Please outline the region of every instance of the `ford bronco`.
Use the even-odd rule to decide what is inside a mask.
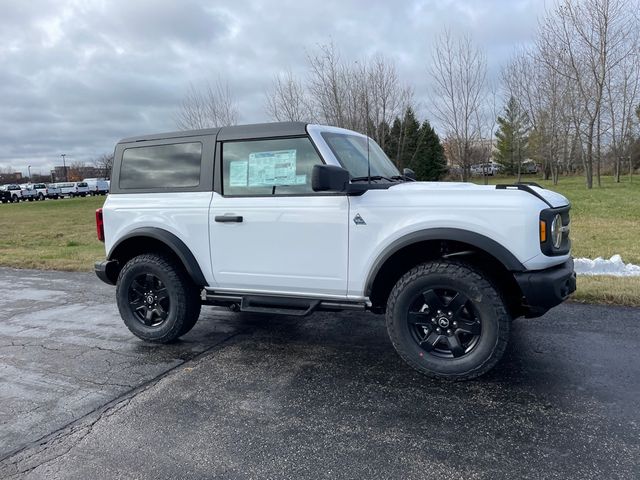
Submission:
[[[229,307],[234,311],[279,313],[304,316],[316,311],[356,310],[384,314],[390,339],[401,358],[421,373],[438,378],[461,379],[475,378],[491,369],[505,351],[513,318],[539,316],[568,297],[576,288],[569,238],[569,201],[561,195],[534,185],[520,184],[489,186],[466,183],[413,181],[410,171],[400,172],[373,140],[356,132],[328,126],[289,122],[238,126],[132,137],[121,140],[116,147],[110,195],[96,214],[98,237],[105,242],[106,260],[96,264],[96,272],[101,280],[116,286],[117,305],[126,326],[138,337],[149,342],[172,342],[195,326],[203,304]]]

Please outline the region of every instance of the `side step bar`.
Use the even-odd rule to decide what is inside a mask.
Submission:
[[[267,313],[300,316],[306,316],[316,311],[332,311],[351,310],[366,311],[366,304],[362,302],[340,301],[298,297],[285,297],[262,295],[240,295],[220,294],[203,290],[202,297],[202,303],[206,305],[225,306],[237,311],[259,313]]]

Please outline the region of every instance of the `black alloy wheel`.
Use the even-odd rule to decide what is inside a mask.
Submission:
[[[448,288],[442,288],[434,287],[424,291],[417,295],[411,303],[407,315],[407,322],[413,339],[422,350],[432,355],[443,358],[458,358],[470,353],[478,343],[481,332],[481,319],[473,304],[464,293]]]
[[[162,281],[156,275],[149,273],[136,276],[130,285],[128,295],[129,305],[134,316],[141,323],[149,327],[159,327],[166,321],[170,311],[171,304],[168,292]]]

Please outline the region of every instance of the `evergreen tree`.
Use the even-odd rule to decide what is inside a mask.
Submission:
[[[496,146],[495,161],[500,164],[504,173],[511,175],[516,174],[520,177],[520,170],[523,161],[526,157],[528,145],[529,119],[525,111],[522,110],[514,97],[511,96],[505,107],[505,113],[504,117],[499,116],[497,120],[498,125],[498,129],[496,133],[497,144]]]
[[[393,161],[395,165],[399,168],[399,164],[398,162],[400,149],[402,142],[402,123],[399,117],[396,117],[393,122],[389,131],[389,136],[386,143],[385,142],[384,150],[388,157]]]
[[[439,180],[445,175],[447,170],[444,149],[436,132],[426,119],[419,128],[416,148],[412,158],[408,166],[416,173],[416,179],[422,181],[435,181]]]
[[[396,117],[389,131],[389,135],[385,144],[385,152],[401,172],[405,168],[411,168],[416,174],[417,180],[440,180],[446,172],[446,162],[443,147],[437,134],[428,121],[424,121],[421,126],[412,108],[408,108],[402,118]]]

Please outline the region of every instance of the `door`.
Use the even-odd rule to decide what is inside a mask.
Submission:
[[[227,290],[327,297],[346,297],[348,261],[348,214],[349,204],[347,196],[312,192],[311,175],[313,165],[323,163],[308,137],[263,140],[224,142],[221,146],[221,168],[216,171],[222,174],[221,191],[214,193],[210,210],[210,242],[212,266],[218,290]]]

